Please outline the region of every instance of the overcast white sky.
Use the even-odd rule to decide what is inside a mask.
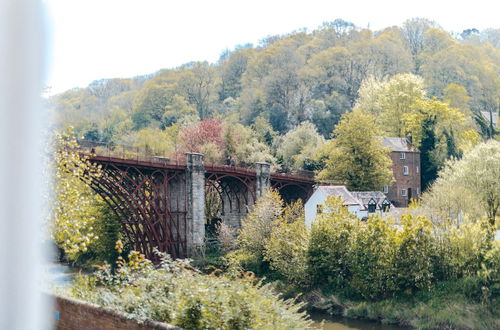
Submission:
[[[54,94],[75,87],[86,87],[91,81],[103,78],[130,77],[154,72],[162,68],[172,68],[191,61],[205,60],[215,62],[224,49],[247,43],[257,44],[259,40],[269,35],[287,33],[300,28],[316,29],[322,22],[341,18],[362,27],[369,27],[375,30],[394,25],[400,25],[408,18],[423,17],[436,21],[446,30],[460,32],[467,28],[500,28],[500,0],[463,1],[459,0],[304,0],[253,0],[249,1],[225,0],[44,0],[48,7],[49,53],[50,62],[47,86],[51,87],[50,93]]]

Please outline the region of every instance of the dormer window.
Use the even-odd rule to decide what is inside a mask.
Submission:
[[[382,203],[382,211],[384,212],[388,212],[390,208],[390,204],[387,200],[386,198]]]
[[[371,199],[368,204],[368,212],[370,213],[374,213],[376,210],[376,206],[377,206],[376,202],[372,199]]]
[[[400,155],[400,159],[402,160],[406,159],[406,153],[405,152],[401,152]]]

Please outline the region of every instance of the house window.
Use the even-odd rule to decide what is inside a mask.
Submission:
[[[383,187],[383,193],[386,194],[388,193],[388,185],[385,184]]]
[[[417,192],[417,196],[421,195],[420,194],[420,189],[418,186],[416,189]]]
[[[417,164],[416,169],[416,173],[419,173],[419,167]]]
[[[403,174],[405,175],[409,175],[409,170],[408,166],[404,166],[403,169]]]
[[[400,159],[403,159],[401,160],[406,159],[406,154],[403,152],[401,152],[400,155]]]
[[[401,196],[406,197],[407,195],[407,190],[406,189],[402,189],[401,192]]]
[[[319,214],[323,213],[323,206],[322,204],[318,204],[317,207],[317,214]]]

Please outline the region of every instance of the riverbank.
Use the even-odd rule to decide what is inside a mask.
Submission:
[[[500,329],[500,305],[498,292],[487,292],[486,288],[478,286],[472,278],[459,281],[438,283],[432,290],[425,292],[419,292],[413,295],[395,297],[375,302],[347,300],[335,295],[318,291],[314,291],[303,295],[301,300],[305,301],[311,311],[324,313],[328,315],[345,317],[355,319],[376,321],[382,324],[393,325],[410,328],[427,329]]]

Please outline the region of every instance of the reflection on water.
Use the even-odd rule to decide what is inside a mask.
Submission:
[[[405,328],[397,326],[380,324],[380,323],[370,321],[356,320],[339,317],[331,316],[325,314],[317,313],[311,313],[311,318],[315,323],[313,324],[320,327],[322,319],[324,321],[322,329],[327,330],[351,330],[355,329],[364,330],[400,330]]]

